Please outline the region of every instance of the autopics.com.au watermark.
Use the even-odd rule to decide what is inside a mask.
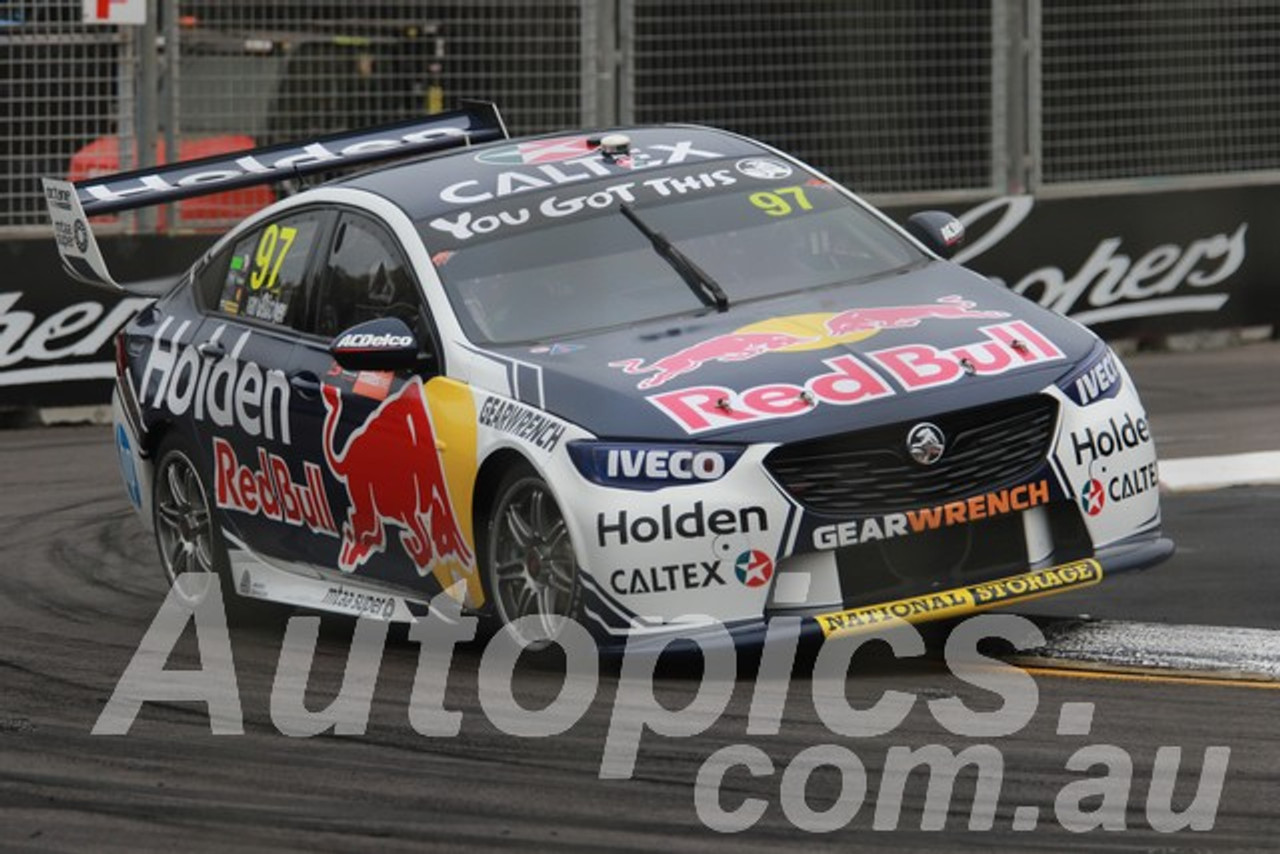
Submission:
[[[777,803],[789,824],[808,833],[828,833],[854,824],[880,831],[898,830],[910,776],[921,773],[928,779],[919,829],[944,830],[960,774],[976,775],[966,828],[975,831],[992,830],[1000,803],[1006,768],[999,741],[1021,732],[1037,714],[1040,690],[1029,672],[978,652],[980,642],[997,638],[1021,650],[1045,643],[1036,625],[1015,615],[987,615],[970,618],[950,631],[945,648],[945,663],[953,676],[997,697],[992,711],[975,711],[957,696],[935,697],[924,702],[934,721],[949,734],[972,741],[960,751],[939,743],[889,746],[883,754],[877,788],[857,748],[870,739],[889,740],[921,699],[914,693],[888,689],[868,708],[854,708],[845,688],[854,653],[869,641],[886,643],[898,659],[924,655],[923,637],[908,623],[887,621],[873,633],[829,640],[818,651],[808,683],[814,709],[830,740],[801,749],[781,767],[756,743],[719,746],[702,760],[693,785],[693,804],[700,822],[720,834],[748,831],[763,819],[770,803],[725,783],[731,774],[776,780]],[[196,608],[176,589],[166,598],[93,728],[94,735],[126,735],[147,702],[197,701],[206,704],[214,735],[243,734],[243,714],[222,600],[215,585]],[[1130,798],[1145,795],[1145,823],[1161,833],[1212,830],[1228,769],[1230,747],[1206,747],[1197,775],[1183,772],[1180,746],[1157,747],[1149,779],[1136,780],[1133,756],[1117,745],[1093,743],[1074,748],[1062,767],[1073,777],[1056,790],[1050,810],[1057,825],[1071,832],[1126,830]],[[704,734],[723,717],[739,681],[736,649],[724,628],[704,622],[686,636],[671,634],[666,640],[698,645],[703,666],[691,701],[675,710],[660,703],[653,684],[659,656],[650,639],[642,651],[629,645],[622,659],[598,772],[602,780],[632,779],[644,738],[683,739]],[[304,701],[321,624],[318,616],[294,616],[288,621],[270,697],[270,719],[282,735],[299,738],[328,733],[352,736],[365,734],[388,630],[387,622],[357,619],[339,695],[323,710],[307,710]],[[488,641],[480,657],[476,684],[480,709],[494,728],[517,738],[555,738],[579,722],[598,698],[601,658],[587,628],[570,620],[559,634],[565,673],[559,693],[548,705],[532,710],[517,702],[512,678],[524,650],[516,632],[500,631]],[[445,692],[456,646],[476,638],[477,619],[462,614],[454,598],[442,593],[427,616],[408,629],[420,650],[408,708],[408,725],[422,737],[447,738],[460,734],[464,713],[445,708]],[[771,622],[754,679],[744,735],[763,740],[780,734],[799,642],[794,621],[777,617]],[[1074,743],[1092,732],[1094,704],[1070,701],[1061,706],[1055,734]],[[188,625],[193,623],[200,660],[199,669],[169,670],[165,665]],[[838,795],[815,806],[808,794],[812,776],[819,772],[838,775]],[[1012,830],[1029,832],[1047,821],[1038,805],[1021,805],[1013,811]],[[1184,806],[1174,808],[1175,788]]]

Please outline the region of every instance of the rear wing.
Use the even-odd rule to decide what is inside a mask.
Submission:
[[[328,135],[311,140],[266,147],[103,176],[77,183],[51,178],[42,178],[45,198],[63,268],[76,280],[113,290],[152,297],[155,283],[119,284],[111,277],[89,224],[89,217],[169,203],[187,198],[287,180],[321,172],[507,138],[507,132],[495,104],[475,101],[458,110],[375,128]]]

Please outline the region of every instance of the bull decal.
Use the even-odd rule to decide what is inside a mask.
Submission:
[[[324,454],[330,470],[348,491],[349,507],[343,524],[339,566],[345,573],[355,571],[373,554],[385,550],[387,524],[401,528],[400,541],[422,576],[427,574],[435,560],[451,556],[466,565],[472,561],[472,552],[461,530],[450,501],[434,433],[419,383],[407,382],[399,392],[383,401],[362,425],[353,431],[340,451],[334,446],[342,409],[341,390],[328,384],[322,390],[326,413],[323,432]]]

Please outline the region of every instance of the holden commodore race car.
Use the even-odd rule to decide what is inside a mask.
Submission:
[[[778,150],[736,134],[699,126],[644,126],[509,140],[491,104],[414,121],[84,181],[44,183],[63,264],[76,278],[115,288],[88,222],[99,214],[394,158],[276,202],[234,227],[119,335],[114,428],[127,495],[154,533],[166,575],[218,579],[229,610],[262,600],[406,623],[423,617],[441,591],[513,628],[530,645],[551,643],[570,619],[585,625],[605,648],[723,627],[736,642],[759,643],[770,621],[785,614],[807,635],[833,637],[897,618],[924,622],[1092,585],[1108,574],[1157,564],[1174,550],[1161,533],[1155,446],[1141,403],[1120,360],[1088,330],[944,259],[963,240],[963,225],[945,213],[922,212],[901,228],[825,175]]]

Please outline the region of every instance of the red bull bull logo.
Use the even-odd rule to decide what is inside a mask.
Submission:
[[[345,487],[350,503],[344,524],[338,566],[347,573],[356,570],[372,555],[385,550],[387,524],[401,528],[400,541],[420,573],[426,575],[438,560],[451,557],[468,566],[473,554],[455,515],[436,443],[435,435],[420,384],[409,381],[399,392],[383,401],[362,425],[352,432],[341,451],[335,447],[337,425],[341,419],[342,399],[339,388],[326,384],[322,390],[326,413],[322,439],[328,468]]]
[[[998,319],[1009,317],[1007,312],[975,310],[976,304],[957,295],[941,297],[932,304],[856,308],[833,314],[796,315],[768,320],[699,342],[670,355],[646,363],[640,358],[625,359],[608,363],[630,375],[649,375],[637,384],[640,389],[654,388],[694,371],[711,362],[742,362],[770,353],[782,353],[824,349],[869,338],[882,330],[915,328],[924,320]]]
[[[679,376],[695,371],[708,362],[734,362],[745,361],[761,355],[816,340],[814,337],[801,337],[787,333],[737,332],[711,338],[645,365],[643,359],[630,359],[611,362],[609,366],[621,368],[628,375],[653,374],[638,383],[638,388],[645,389],[659,386]]]
[[[925,319],[996,319],[1008,317],[1008,313],[997,311],[975,311],[976,303],[955,295],[940,298],[932,305],[876,307],[850,309],[833,316],[826,324],[828,335],[835,337],[861,331],[878,331],[884,329],[915,328]]]

